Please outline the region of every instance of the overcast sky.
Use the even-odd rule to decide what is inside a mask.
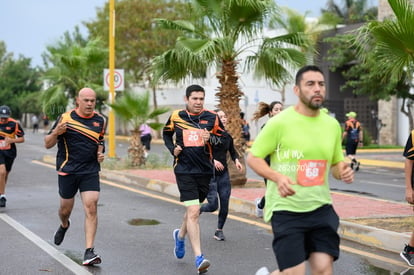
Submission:
[[[81,21],[89,21],[94,19],[96,14],[96,7],[103,7],[107,0],[1,0],[0,7],[0,39],[6,43],[7,51],[15,53],[15,59],[20,54],[32,58],[32,66],[42,65],[41,55],[47,45],[53,44],[60,39],[65,31],[73,32],[75,25],[80,25],[82,32],[86,34],[86,30],[82,25]],[[280,6],[287,6],[302,13],[309,11],[311,16],[319,16],[321,7],[325,5],[328,0],[276,0]],[[372,5],[378,3],[378,0],[367,0]],[[337,3],[341,3],[340,0],[336,0]]]

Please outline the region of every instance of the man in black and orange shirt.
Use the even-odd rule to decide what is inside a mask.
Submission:
[[[413,174],[414,166],[414,130],[412,130],[406,142],[405,148],[403,152],[403,156],[405,157],[404,173],[405,175],[405,199],[410,205],[414,205],[414,172]],[[411,233],[408,244],[405,245],[404,249],[400,253],[401,258],[405,260],[409,266],[414,266],[414,229]]]
[[[187,87],[185,97],[186,109],[178,110],[173,111],[166,124],[163,130],[163,137],[165,145],[174,157],[174,171],[180,195],[180,199],[186,207],[184,218],[180,229],[175,229],[173,235],[175,242],[175,256],[179,259],[183,258],[185,254],[185,237],[188,233],[189,237],[195,257],[195,263],[198,273],[205,273],[210,265],[209,261],[205,259],[201,251],[200,230],[199,223],[200,205],[205,199],[209,191],[209,184],[213,174],[214,168],[212,160],[212,147],[209,141],[210,134],[220,136],[223,132],[224,128],[216,113],[203,109],[205,94],[204,88],[198,85],[192,85]]]
[[[0,106],[0,207],[5,207],[6,205],[5,189],[9,173],[10,173],[14,160],[16,157],[17,152],[15,143],[23,143],[25,139],[24,138],[24,133],[23,129],[19,123],[11,117],[11,111],[8,106],[2,105],[4,106]]]
[[[99,197],[100,187],[99,176],[100,164],[104,159],[104,135],[106,126],[106,122],[103,116],[95,112],[96,98],[96,94],[91,88],[84,88],[80,90],[76,100],[77,108],[59,116],[49,132],[45,139],[45,147],[48,149],[57,144],[58,148],[56,160],[56,169],[58,172],[58,178],[60,201],[59,215],[61,224],[55,234],[54,241],[56,245],[60,245],[64,238],[66,232],[70,225],[69,219],[74,205],[74,197],[79,189],[85,211],[85,236],[86,248],[84,256],[83,265],[92,265],[101,263],[101,257],[95,254],[94,249],[94,243],[97,227],[97,205]]]

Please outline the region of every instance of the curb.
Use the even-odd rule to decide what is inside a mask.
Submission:
[[[400,252],[403,243],[408,243],[410,238],[410,233],[400,233],[389,231],[374,227],[359,224],[341,220],[338,232],[341,237],[345,240],[351,241],[376,248],[396,253]],[[102,179],[104,179],[125,184],[136,185],[143,187],[150,190],[166,194],[174,197],[179,198],[179,193],[176,185],[159,180],[146,178],[130,174],[126,174],[124,170],[114,170],[102,169],[100,173]],[[230,201],[229,210],[253,216],[255,216],[255,207],[254,202],[230,196]],[[47,163],[54,163],[54,157],[47,155],[45,155],[42,160]]]
[[[400,233],[389,231],[374,227],[359,224],[346,221],[340,221],[339,234],[342,238],[351,241],[359,243],[365,245],[396,253],[400,253],[402,249],[402,244],[409,243],[410,237],[410,233]]]
[[[389,231],[374,227],[359,224],[341,220],[338,232],[343,239],[359,243],[365,245],[396,253],[400,252],[403,243],[408,243],[411,235],[407,233],[400,233]],[[135,175],[125,175],[124,172],[108,170],[103,169],[101,172],[101,177],[108,180],[116,181],[128,184],[133,184],[141,186],[153,191],[164,193],[174,197],[179,198],[179,193],[177,187],[173,184],[157,180],[145,178]],[[255,215],[255,206],[253,202],[231,196],[230,201],[229,210],[253,216]]]

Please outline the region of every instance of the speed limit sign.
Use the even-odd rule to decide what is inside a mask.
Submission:
[[[115,91],[123,91],[124,89],[124,70],[122,69],[115,69],[114,72],[114,87]],[[104,89],[105,91],[109,91],[110,83],[110,70],[108,69],[104,69]]]

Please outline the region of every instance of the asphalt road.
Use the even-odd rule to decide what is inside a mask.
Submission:
[[[372,197],[401,202],[405,202],[405,188],[404,173],[402,169],[366,166],[362,165],[360,170],[355,175],[355,179],[353,184],[346,184],[331,177],[330,180],[331,190],[354,194],[358,194]],[[357,153],[357,157],[362,159],[365,158],[370,159],[374,157],[379,157],[385,160],[397,160],[402,157],[400,153],[391,152],[391,153],[365,153]],[[155,154],[159,156],[162,161],[172,163],[172,159],[163,144],[153,143],[151,146],[150,154]],[[118,157],[126,156],[127,154],[128,143],[124,139],[116,142],[116,152]],[[262,179],[247,166],[246,174],[247,178],[261,181]]]
[[[57,261],[56,256],[61,253],[73,260],[75,265],[80,262],[84,251],[83,212],[78,195],[73,214],[71,218],[72,224],[63,243],[58,247],[53,244],[53,235],[59,223],[57,215],[58,201],[56,175],[53,167],[39,162],[45,154],[54,154],[55,149],[48,150],[44,149],[41,134],[27,133],[26,142],[18,145],[18,155],[7,188],[7,207],[0,210],[0,220],[1,232],[7,232],[1,236],[2,249],[7,248],[6,253],[0,253],[0,274],[43,274],[44,272],[58,274],[77,274],[70,265],[64,265]],[[99,209],[99,225],[95,244],[96,250],[102,257],[103,263],[96,267],[84,269],[93,274],[195,274],[194,262],[189,243],[187,241],[187,254],[183,260],[177,260],[173,255],[172,231],[181,223],[184,208],[176,199],[131,185],[121,185],[115,182],[103,181]],[[225,242],[217,242],[212,238],[218,218],[213,214],[203,214],[200,220],[203,252],[212,263],[208,274],[221,275],[236,274],[247,275],[254,274],[259,267],[264,266],[274,269],[276,265],[271,247],[272,235],[255,219],[232,212],[224,228],[227,239]],[[334,266],[336,274],[391,274],[404,272],[407,268],[398,255],[375,250],[348,242],[343,242],[341,256]],[[9,217],[33,234],[24,236],[3,222]],[[144,220],[154,221],[154,225],[134,225],[130,223]],[[55,253],[48,254],[38,245],[42,241]],[[32,240],[37,236],[41,241]],[[42,259],[34,261],[35,256]]]

